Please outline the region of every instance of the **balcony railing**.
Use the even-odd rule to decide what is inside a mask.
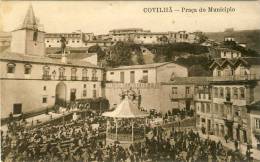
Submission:
[[[59,80],[66,80],[66,76],[59,76]]]
[[[255,74],[252,74],[248,75],[239,75],[223,76],[217,76],[213,77],[213,81],[239,81],[254,80],[260,80],[260,76],[258,76]]]
[[[89,79],[89,77],[82,77],[83,82],[84,81],[88,81]]]
[[[260,136],[260,129],[256,129],[256,127],[253,131],[253,134],[259,136]]]
[[[51,80],[51,75],[42,75],[42,79],[45,80]]]
[[[189,99],[193,98],[193,94],[169,94],[169,96],[171,100],[182,99]]]
[[[71,80],[75,81],[76,79],[77,81],[77,76],[71,76]]]
[[[91,80],[94,81],[98,81],[98,77],[92,77]]]

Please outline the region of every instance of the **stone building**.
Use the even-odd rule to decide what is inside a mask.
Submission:
[[[1,119],[7,118],[11,112],[15,115],[23,113],[29,113],[41,111],[45,109],[53,107],[55,103],[75,101],[77,99],[102,97],[101,90],[102,73],[103,69],[96,66],[83,60],[74,60],[67,58],[65,54],[61,59],[54,59],[50,58],[45,55],[45,32],[39,28],[39,26],[36,20],[32,6],[30,6],[28,10],[23,23],[22,26],[12,32],[12,40],[10,52],[6,51],[0,55],[0,67],[1,71],[0,75],[1,95]]]

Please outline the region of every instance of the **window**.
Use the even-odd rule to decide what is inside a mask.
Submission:
[[[226,87],[225,90],[226,88],[226,99],[229,99],[230,100],[231,95],[231,91],[230,87]]]
[[[47,88],[46,87],[45,85],[43,88],[43,89],[45,92]]]
[[[50,67],[48,66],[43,66],[43,74],[44,76],[48,76],[49,75]]]
[[[217,72],[217,76],[221,76],[221,70],[218,69]]]
[[[218,96],[218,88],[216,86],[214,89],[214,97],[217,98]]]
[[[85,68],[83,69],[82,70],[82,77],[87,77],[87,71],[89,71]]]
[[[224,116],[224,104],[220,104],[219,106],[220,112],[221,115]]]
[[[96,84],[93,84],[93,88],[96,88]]]
[[[243,76],[248,75],[247,71],[245,67],[241,65],[240,68],[240,75]]]
[[[38,35],[38,31],[36,31],[38,30],[34,31],[33,36],[33,41],[37,41]]]
[[[110,72],[110,75],[114,75],[114,72]]]
[[[186,87],[186,94],[190,94],[190,87]]]
[[[85,85],[84,83],[83,88],[86,88],[86,84]]]
[[[209,113],[210,113],[210,104],[208,103],[206,103],[207,108],[206,106],[206,112]]]
[[[245,97],[245,88],[241,87],[240,90],[240,99],[244,99]]]
[[[177,87],[172,87],[172,94],[177,94]]]
[[[93,91],[93,98],[96,98],[97,97],[97,93],[95,89]]]
[[[24,74],[31,74],[31,69],[32,65],[28,64],[25,64],[24,66],[25,70],[24,68]]]
[[[216,103],[214,103],[214,113],[218,113],[218,104]]]
[[[223,98],[224,96],[224,88],[222,86],[220,89],[220,97]]]
[[[255,127],[256,129],[260,129],[260,118],[256,118],[255,121]]]
[[[15,66],[17,66],[13,63],[8,63],[7,66],[7,73],[9,73],[10,74],[15,72]]]
[[[72,68],[71,71],[71,80],[77,80],[76,76],[77,68]]]
[[[13,114],[21,114],[22,112],[22,104],[18,103],[20,104],[16,103],[18,104],[13,104]]]
[[[233,89],[233,97],[234,99],[238,99],[238,90],[235,86]]]
[[[205,107],[204,103],[201,103],[201,112],[205,113],[203,112],[205,112]]]
[[[43,97],[42,99],[42,103],[47,103],[47,97]]]
[[[144,83],[148,83],[148,70],[143,70],[143,79],[142,79]]]
[[[87,95],[87,90],[85,88],[83,91],[83,97],[86,97]]]
[[[60,76],[64,76],[65,72],[65,68],[61,67],[59,69],[59,74]]]

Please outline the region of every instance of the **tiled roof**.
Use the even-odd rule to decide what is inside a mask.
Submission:
[[[68,66],[75,66],[92,67],[99,68],[99,67],[88,62],[84,61],[82,61],[74,59],[68,59],[68,63],[62,63],[60,59],[54,59],[47,57],[41,56],[43,57],[38,56],[34,56],[21,54],[8,52],[7,52],[0,54],[0,60],[15,61],[28,62],[44,64],[52,64]]]
[[[162,83],[165,84],[197,84],[206,85],[210,83],[211,80],[212,82],[212,77],[174,77],[173,80],[167,83]]]
[[[131,69],[136,69],[151,68],[157,68],[157,67],[171,63],[172,62],[165,62],[161,63],[154,63],[150,64],[138,65],[124,66],[120,66],[116,68],[107,69],[110,70],[116,70]]]
[[[69,53],[71,54],[67,54],[67,58],[70,59],[80,59],[78,60],[93,56],[94,55],[96,55],[96,53]],[[62,55],[60,54],[48,54],[47,56],[51,58],[58,59],[60,59]]]
[[[231,66],[235,66],[239,64],[239,62],[243,62],[244,64],[248,66],[251,65],[260,65],[260,57],[240,57],[242,58],[229,59],[223,58],[215,59],[213,63],[211,64],[210,68],[212,68],[216,65],[222,67],[227,61]]]

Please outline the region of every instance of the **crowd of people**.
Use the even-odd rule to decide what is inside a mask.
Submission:
[[[191,130],[182,130],[178,128],[173,128],[167,131],[162,128],[150,128],[152,133],[151,137],[147,136],[144,143],[138,143],[125,147],[118,142],[105,145],[105,138],[106,120],[105,118],[93,113],[88,113],[85,119],[81,119],[74,121],[70,120],[63,122],[58,120],[39,127],[25,128],[18,130],[10,130],[5,134],[1,133],[1,154],[2,161],[13,161],[17,162],[22,161],[48,162],[69,161],[85,162],[92,161],[105,161],[110,162],[129,161],[133,162],[144,161],[167,161],[190,162],[212,161],[213,162],[223,161],[227,162],[240,161],[249,161],[249,159],[241,155],[238,150],[234,151],[225,149],[220,142],[216,142],[209,139],[204,139],[200,138],[199,134]]]

